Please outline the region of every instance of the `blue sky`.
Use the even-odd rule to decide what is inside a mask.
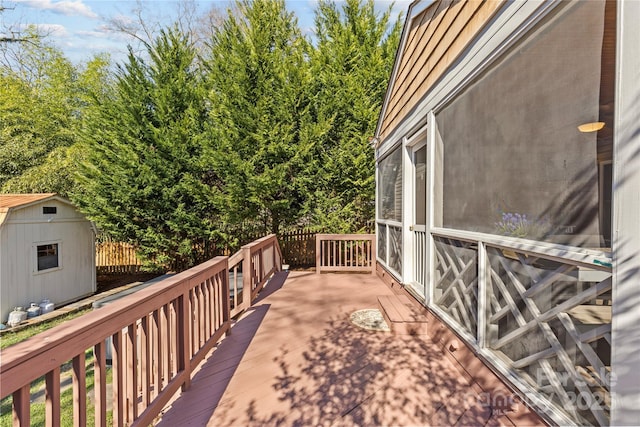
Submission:
[[[32,24],[48,35],[48,40],[63,50],[68,58],[76,63],[84,62],[98,52],[109,52],[113,60],[118,61],[123,60],[127,45],[133,43],[133,39],[121,33],[115,32],[109,28],[109,20],[115,18],[122,20],[132,19],[132,12],[136,7],[138,2],[134,0],[0,0],[0,5],[6,8],[0,15],[0,32],[7,28],[18,30]],[[178,13],[178,1],[158,0],[141,1],[145,16],[162,23],[169,24],[174,21]],[[317,0],[286,0],[287,8],[296,14],[301,29],[309,34],[313,27],[313,14]],[[192,1],[199,14],[204,14],[213,7],[224,10],[229,3],[221,0],[215,1]],[[405,13],[411,0],[395,0],[394,5],[394,16]],[[376,0],[376,6],[381,10],[386,9],[393,2],[385,0]]]

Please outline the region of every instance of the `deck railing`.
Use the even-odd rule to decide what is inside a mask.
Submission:
[[[569,252],[548,245],[544,246],[510,244],[506,240],[487,235],[482,239],[473,239],[471,235],[449,230],[441,233],[433,233],[434,271],[432,278],[432,309],[443,318],[481,354],[513,381],[518,388],[539,407],[569,423],[592,425],[608,425],[612,401],[611,385],[615,378],[611,371],[612,268],[606,258],[590,255],[570,256]]]
[[[376,257],[375,234],[316,234],[316,273],[327,272],[331,271],[336,272],[370,272],[375,275],[376,267]]]
[[[244,246],[237,252],[229,258],[229,269],[231,300],[231,316],[233,317],[249,307],[269,278],[276,272],[282,269],[282,255],[276,234],[271,234]],[[251,290],[246,295],[245,290]]]
[[[31,383],[41,377],[45,377],[46,409],[46,425],[61,425],[61,368],[71,360],[74,425],[85,425],[89,411],[94,415],[96,426],[106,426],[108,410],[112,411],[113,425],[149,425],[176,392],[189,387],[192,371],[224,334],[230,332],[231,306],[229,279],[230,264],[228,257],[218,257],[155,284],[94,311],[44,332],[2,351],[0,371],[0,398],[13,397],[13,425],[31,426],[30,411]],[[274,272],[280,269],[281,256],[276,236],[271,235],[243,247],[240,255],[233,258],[232,272],[241,261],[245,272],[243,289],[251,289],[251,296],[242,304],[237,302],[238,288],[235,284],[235,309],[247,307]],[[110,338],[112,404],[107,405],[107,338]],[[93,370],[94,388],[94,409],[87,411],[87,372]]]

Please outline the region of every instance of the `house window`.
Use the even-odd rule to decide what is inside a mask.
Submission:
[[[615,2],[587,1],[562,4],[556,13],[542,21],[527,35],[435,115],[443,145],[442,227],[502,235],[589,248],[609,247],[611,239],[610,193],[612,183],[606,167],[599,170],[599,164],[612,164],[615,73]]]
[[[59,267],[59,247],[58,243],[53,243],[51,244],[37,245],[37,270],[41,271]]]
[[[43,209],[43,214],[57,214],[57,207],[53,206],[44,206]]]

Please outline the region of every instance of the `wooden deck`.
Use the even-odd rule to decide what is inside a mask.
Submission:
[[[377,307],[377,295],[390,295],[394,292],[375,275],[359,274],[315,274],[311,272],[280,272],[270,281],[254,304],[233,326],[231,335],[222,340],[195,371],[190,388],[170,402],[156,421],[157,426],[206,426],[286,425],[290,426],[325,425],[347,426],[402,425],[534,425],[543,422],[521,403],[503,404],[511,393],[496,377],[477,380],[471,377],[433,336],[392,335],[388,332],[367,331],[352,324],[348,315],[357,310]],[[429,327],[443,329],[435,320]]]

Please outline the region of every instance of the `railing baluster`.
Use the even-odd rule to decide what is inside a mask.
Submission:
[[[216,301],[219,301],[220,295],[219,297],[217,282],[216,277],[209,279],[210,289],[211,296],[213,303],[211,311],[212,331],[217,330],[220,324],[219,317],[218,304],[215,304]]]
[[[190,352],[194,353],[198,347],[200,341],[199,336],[199,321],[198,323],[199,311],[197,289],[192,287],[187,293],[188,296],[187,301],[187,308],[186,312],[188,317],[188,321],[192,323],[190,340],[188,341],[191,343]]]
[[[169,380],[173,378],[179,371],[179,360],[182,348],[178,346],[178,334],[180,333],[178,316],[177,313],[179,309],[177,304],[181,304],[182,300],[174,300],[169,304],[170,312],[170,335],[171,343],[170,347],[171,351],[171,363]]]
[[[45,387],[46,399],[45,417],[47,426],[49,427],[60,426],[60,367],[57,367],[48,372],[45,379],[46,383]]]
[[[23,426],[30,426],[30,384],[28,384],[13,393],[13,424]]]
[[[186,315],[189,309],[188,293],[187,295],[186,293],[178,298],[176,309],[177,324],[176,333],[177,331],[176,342],[178,353],[178,364],[176,374],[182,372],[190,370],[189,368],[191,356],[188,344],[190,324]],[[186,375],[185,380],[182,386],[183,391],[187,390],[190,386],[190,375]]]
[[[207,308],[204,288],[207,284],[203,283],[197,286],[198,291],[199,321],[198,320],[199,328],[199,344],[198,348],[194,349],[193,354],[197,353],[198,350],[204,345],[208,338],[207,333],[206,316]]]
[[[75,425],[82,427],[86,426],[86,412],[87,408],[86,401],[86,382],[85,353],[82,352],[74,358],[72,363],[73,393],[73,412]]]
[[[171,343],[170,336],[169,307],[167,303],[162,307],[161,314],[161,334],[160,338],[162,354],[161,364],[162,368],[161,375],[161,391],[168,384],[170,377],[170,349]]]
[[[204,289],[204,316],[205,332],[206,342],[213,334],[213,330],[211,322],[211,315],[215,307],[215,300],[212,296],[211,291],[212,278],[207,278],[203,285]]]
[[[106,371],[106,345],[104,339],[94,346],[94,411],[95,427],[106,427],[107,398],[106,394],[107,390]]]
[[[123,364],[122,331],[118,330],[112,337],[112,365],[113,377],[112,381],[113,403],[113,416],[114,424],[120,426],[124,424],[124,393],[123,382],[124,378],[123,373]]]
[[[141,374],[141,400],[143,411],[148,405],[151,400],[150,391],[151,361],[149,323],[149,316],[144,316],[141,321],[140,335],[141,345],[140,352]]]
[[[137,417],[137,395],[138,388],[137,349],[137,323],[128,326],[126,336],[126,353],[127,359],[126,363],[127,389],[126,393],[128,406],[127,415],[127,421],[134,421]]]
[[[162,327],[161,314],[162,308],[154,310],[152,320],[153,318],[153,328],[154,344],[153,348],[154,354],[154,383],[153,398],[157,397],[159,395],[162,388],[163,368],[163,356],[162,345],[163,341],[162,336]]]

